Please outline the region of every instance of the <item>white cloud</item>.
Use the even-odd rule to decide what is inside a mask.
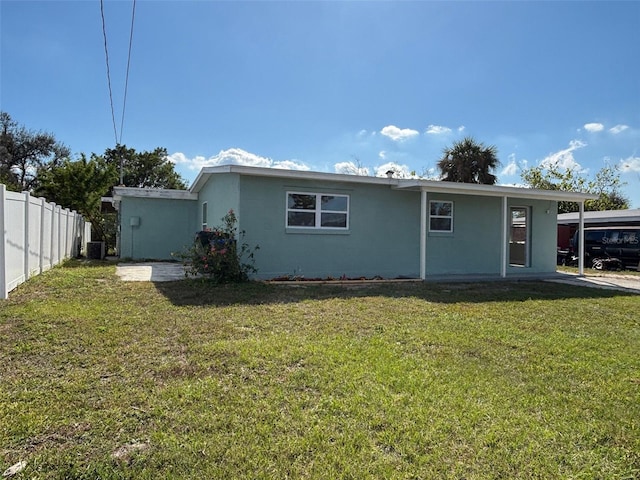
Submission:
[[[294,160],[275,161],[269,158],[260,156],[246,151],[239,148],[230,148],[232,149],[222,150],[216,155],[207,158],[203,156],[197,156],[193,158],[188,158],[183,153],[179,152],[168,155],[168,159],[177,165],[183,165],[192,170],[199,170],[204,167],[227,165],[239,165],[269,168],[276,168],[292,170],[310,170],[308,166],[301,162]]]
[[[419,132],[415,130],[406,128],[407,129],[401,129],[393,125],[389,125],[384,127],[380,132],[381,134],[390,138],[395,141],[404,141],[415,136],[419,135]]]
[[[518,166],[515,153],[512,153],[508,155],[509,162],[504,168],[501,172],[500,175],[511,176],[516,175],[518,172],[519,167]]]
[[[334,165],[334,169],[335,173],[342,174],[352,175],[369,176],[369,168],[360,166],[353,162],[349,161],[350,162],[339,162]]]
[[[600,123],[588,123],[584,125],[584,129],[588,131],[589,132],[593,133],[602,131],[604,129],[604,125]]]
[[[609,132],[613,134],[618,134],[628,129],[630,127],[629,126],[621,124],[619,124],[609,129]]]
[[[463,125],[462,125],[458,127],[457,131],[461,133],[462,132],[464,131],[466,127]]]
[[[518,171],[518,167],[516,162],[515,161],[515,160],[510,161],[501,172],[500,175],[511,176],[516,175]]]
[[[621,172],[640,172],[640,157],[630,157],[620,161],[619,167]]]
[[[282,161],[275,161],[271,167],[271,168],[287,170],[309,171],[310,167],[299,161],[295,160],[284,160]]]
[[[566,170],[570,170],[583,171],[582,167],[575,159],[573,155],[574,150],[575,151],[588,145],[586,143],[579,140],[572,140],[567,148],[551,154],[541,161],[540,164],[543,168],[554,167]]]
[[[500,183],[497,185],[504,186],[514,187],[521,188],[531,188],[529,185],[520,183]]]
[[[444,126],[433,125],[429,125],[424,133],[429,134],[438,135],[450,133],[452,129]]]
[[[361,129],[356,135],[356,139],[362,141],[367,139],[376,135],[376,134],[375,130],[370,132],[365,129]]]
[[[415,175],[411,175],[411,171],[407,165],[401,165],[394,162],[389,162],[375,167],[375,177],[387,177],[386,172],[391,170],[394,171],[394,178],[411,178]]]
[[[385,160],[387,155],[387,152],[383,150],[381,151],[380,151],[378,155],[380,159]]]
[[[177,165],[186,164],[190,164],[191,160],[187,158],[184,154],[180,152],[175,153],[167,156],[167,159],[171,162]]]

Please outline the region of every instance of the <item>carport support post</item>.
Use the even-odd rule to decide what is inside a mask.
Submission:
[[[501,277],[504,278],[506,277],[507,262],[508,254],[508,243],[509,239],[508,220],[508,206],[507,197],[503,195],[502,200],[502,231],[501,272]]]
[[[579,267],[579,275],[582,276],[584,275],[584,250],[585,246],[584,223],[584,201],[579,201],[579,233],[578,237],[579,239],[579,251],[578,253],[579,259],[578,263]]]

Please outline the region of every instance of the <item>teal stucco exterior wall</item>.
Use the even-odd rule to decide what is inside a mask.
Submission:
[[[529,267],[507,266],[507,275],[551,273],[556,271],[557,257],[557,202],[553,201],[510,198],[508,202],[508,207],[518,207],[525,206],[529,208],[530,220],[530,263]]]
[[[455,275],[499,275],[501,271],[503,241],[502,218],[502,197],[492,197],[428,193],[427,202],[434,200],[452,201],[454,206],[454,225],[452,233],[427,232],[426,249],[426,276]],[[529,212],[529,265],[525,267],[507,265],[507,275],[522,275],[554,272],[556,268],[556,245],[557,241],[556,220],[557,202],[527,199],[509,198],[507,202],[508,212],[511,207],[526,207]]]
[[[206,183],[198,193],[198,210],[197,214],[199,230],[202,228],[203,203],[207,202],[207,228],[214,228],[222,225],[222,218],[232,209],[238,217],[240,214],[240,174],[228,173],[227,174],[211,175]]]
[[[274,278],[284,276],[303,276],[307,278],[348,277],[419,278],[420,193],[394,190],[389,185],[379,185],[242,176],[240,180],[240,197],[239,214],[240,228],[246,232],[245,241],[251,246],[260,245],[255,255],[258,278]],[[318,193],[332,193],[349,195],[349,227],[348,231],[309,230],[286,228],[287,191]]]
[[[426,275],[489,274],[499,274],[501,263],[501,232],[502,228],[501,215],[501,197],[484,197],[427,193],[427,216],[430,201],[453,201],[453,232],[449,233],[435,232],[428,232],[429,227],[427,219],[426,259]]]
[[[427,232],[426,275],[500,275],[502,263],[503,234],[502,225],[502,198],[477,196],[440,194],[428,193],[427,202],[434,200],[445,200],[454,202],[453,233]],[[557,203],[540,200],[509,198],[507,202],[508,216],[511,207],[526,207],[529,213],[528,266],[512,266],[507,262],[506,275],[523,275],[556,272],[556,245],[557,241],[556,220]]]
[[[121,201],[120,208],[120,258],[165,260],[173,259],[171,254],[191,245],[198,229],[196,216],[197,208],[197,202],[192,200],[184,200],[157,198],[124,197]]]

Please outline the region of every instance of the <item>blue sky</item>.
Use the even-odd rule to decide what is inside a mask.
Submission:
[[[521,168],[553,162],[591,176],[605,165],[618,166],[633,208],[640,208],[640,1],[502,2],[376,2],[272,2],[163,1],[137,0],[124,127],[120,132],[132,6],[131,0],[105,0],[104,8],[117,132],[123,144],[141,151],[165,146],[179,173],[190,183],[202,166],[230,163],[336,172],[360,171],[374,176],[394,166],[400,172],[431,176],[444,148],[467,135],[497,148],[500,161],[499,184],[519,184]],[[99,1],[0,1],[0,107],[27,128],[49,131],[76,153],[102,153],[116,143],[110,108]]]

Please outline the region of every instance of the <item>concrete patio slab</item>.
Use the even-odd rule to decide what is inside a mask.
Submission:
[[[139,282],[144,281],[159,282],[163,282],[181,280],[185,279],[185,268],[181,263],[163,262],[150,262],[146,263],[140,263],[118,264],[116,267],[116,274],[124,281],[135,281]]]

